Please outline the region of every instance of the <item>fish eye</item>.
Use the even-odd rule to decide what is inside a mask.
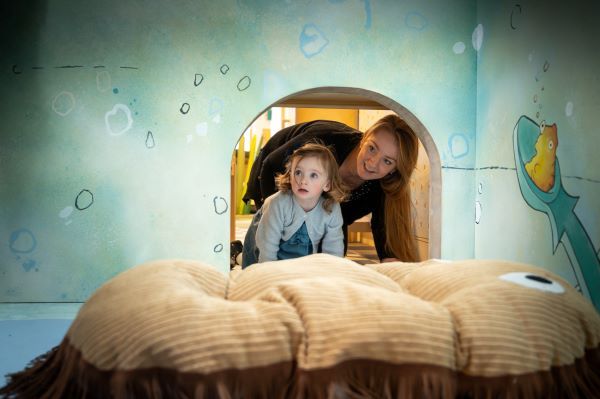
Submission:
[[[557,294],[561,294],[565,292],[565,288],[559,283],[550,279],[550,278],[526,272],[511,272],[499,276],[500,279],[526,287],[546,292]]]
[[[551,139],[548,143],[548,149],[551,150],[553,149],[554,145],[552,140]]]
[[[543,131],[545,129],[546,125],[546,123],[544,119],[542,122],[541,120],[540,127],[540,131]]]

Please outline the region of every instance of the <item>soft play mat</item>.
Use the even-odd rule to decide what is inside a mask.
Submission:
[[[364,266],[342,258],[319,254],[291,260],[258,264],[225,276],[209,265],[195,261],[164,260],[133,267],[104,284],[83,305],[60,346],[34,360],[28,369],[12,375],[0,394],[16,398],[60,397],[65,398],[436,398],[588,398],[600,397],[600,316],[590,302],[560,277],[541,268],[516,263],[478,260],[444,262],[392,263]]]

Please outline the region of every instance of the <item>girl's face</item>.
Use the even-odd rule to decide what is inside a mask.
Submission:
[[[311,210],[317,203],[322,193],[330,190],[330,184],[328,176],[321,162],[318,158],[311,156],[306,156],[299,160],[294,159],[292,163],[291,174],[290,178],[291,182],[292,191],[296,199],[305,211]]]
[[[380,179],[395,171],[398,155],[397,140],[394,134],[385,130],[381,130],[375,132],[367,139],[362,143],[357,158],[357,172],[360,178],[364,180],[369,180]]]

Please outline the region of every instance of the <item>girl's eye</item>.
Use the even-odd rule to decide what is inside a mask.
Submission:
[[[371,144],[368,144],[368,152],[373,153],[375,151],[375,147]]]
[[[313,173],[312,172],[310,176],[313,180],[314,179],[318,178],[318,174],[314,172]]]
[[[391,161],[388,159],[384,159],[384,163],[388,166],[391,166],[392,165],[392,161]]]
[[[295,170],[294,173],[295,176],[299,176],[301,175],[301,171],[299,170]]]

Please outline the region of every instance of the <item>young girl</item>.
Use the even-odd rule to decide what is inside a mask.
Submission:
[[[321,252],[340,256],[344,256],[344,237],[342,228],[343,220],[339,203],[345,194],[338,171],[338,165],[331,151],[322,144],[308,143],[293,152],[286,164],[285,172],[277,176],[276,181],[279,191],[267,198],[263,205],[255,215],[245,237],[242,259],[242,269],[255,263],[277,260],[295,258],[318,252],[320,247]]]

